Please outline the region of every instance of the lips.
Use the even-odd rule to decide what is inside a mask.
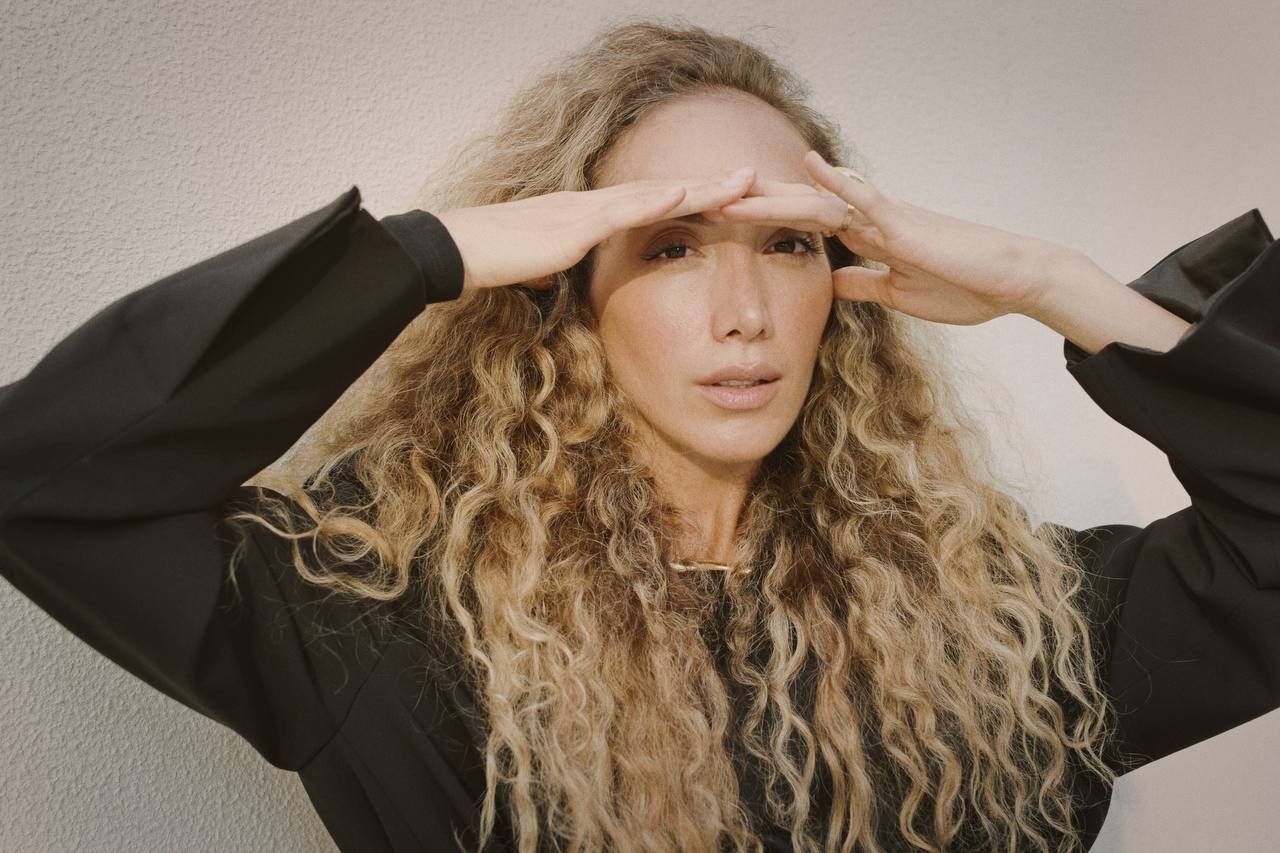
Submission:
[[[702,383],[697,386],[699,392],[712,403],[723,409],[740,411],[762,409],[774,398],[781,383],[775,379],[748,386],[728,386]]]
[[[766,362],[753,362],[728,365],[698,380],[699,385],[714,385],[719,382],[728,381],[743,381],[770,382],[780,378],[781,372]]]

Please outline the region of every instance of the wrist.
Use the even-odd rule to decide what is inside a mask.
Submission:
[[[1089,291],[1097,292],[1100,283],[1124,285],[1103,270],[1081,251],[1055,245],[1038,254],[1034,279],[1038,284],[1030,289],[1027,301],[1019,307],[1018,312],[1045,325],[1055,328],[1061,327],[1064,318],[1072,315],[1080,300],[1087,297]]]
[[[1185,335],[1190,324],[1142,295],[1108,273],[1086,255],[1076,252],[1074,258],[1063,257],[1024,314],[1042,323],[1092,355],[1114,340],[1159,352],[1166,352]]]

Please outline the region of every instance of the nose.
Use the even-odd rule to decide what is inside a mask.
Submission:
[[[759,337],[768,337],[772,332],[772,321],[769,303],[768,271],[751,250],[743,247],[731,247],[720,253],[713,272],[714,279],[710,287],[712,333],[717,340],[727,340],[735,336],[743,340],[753,340]]]

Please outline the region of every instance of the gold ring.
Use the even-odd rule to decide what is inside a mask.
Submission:
[[[844,166],[833,166],[834,169],[859,182],[866,184],[866,180],[862,175],[852,168]],[[855,213],[855,209],[853,205],[847,205],[845,217],[841,225],[836,231],[844,231],[851,227]],[[836,195],[825,188],[818,184],[814,184],[815,189],[825,193]],[[830,238],[834,236],[836,232],[824,232],[821,234],[826,238]]]
[[[840,226],[836,231],[847,231],[852,225],[856,209],[852,204],[847,204],[845,216]],[[821,234],[826,238],[830,238],[834,237],[836,232],[827,232],[825,231]]]

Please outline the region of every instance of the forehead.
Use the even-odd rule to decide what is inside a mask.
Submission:
[[[713,177],[742,165],[753,165],[760,177],[783,181],[811,183],[801,159],[809,147],[792,123],[782,113],[753,96],[733,91],[684,95],[650,110],[621,135],[603,161],[596,185],[602,187],[633,180]]]

